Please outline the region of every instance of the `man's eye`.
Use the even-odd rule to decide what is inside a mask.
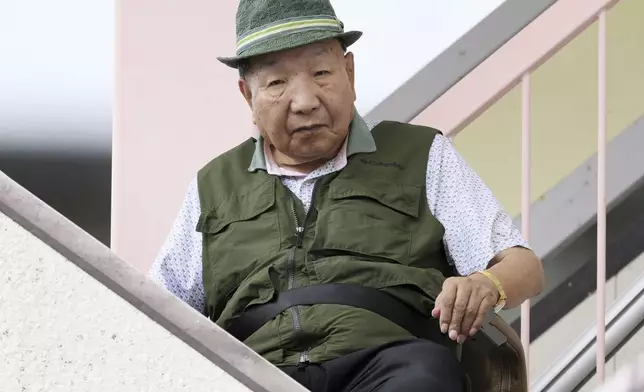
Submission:
[[[330,74],[330,72],[326,70],[322,70],[315,72],[315,75],[316,77],[321,76],[325,76],[329,74]]]
[[[283,85],[283,80],[273,80],[268,83],[268,87],[272,87],[281,85],[282,83]]]

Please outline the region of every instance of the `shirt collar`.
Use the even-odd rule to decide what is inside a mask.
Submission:
[[[371,132],[371,128],[354,108],[354,117],[350,127],[346,150],[347,157],[359,153],[371,153],[376,151],[376,145]],[[267,170],[266,157],[264,151],[264,141],[262,136],[259,136],[255,144],[255,150],[248,171],[252,172],[258,170]]]

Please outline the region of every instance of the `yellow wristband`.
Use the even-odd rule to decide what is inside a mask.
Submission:
[[[491,273],[485,270],[475,272],[483,275],[490,279],[494,284],[499,293],[499,298],[497,302],[494,307],[496,312],[499,312],[505,305],[507,298],[506,294],[499,280]]]

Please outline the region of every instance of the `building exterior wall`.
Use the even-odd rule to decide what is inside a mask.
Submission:
[[[102,391],[167,391],[240,392],[249,390],[196,351],[66,259],[16,223],[0,213],[0,330],[0,391],[45,391],[49,392]]]

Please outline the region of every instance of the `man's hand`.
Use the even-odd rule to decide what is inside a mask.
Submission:
[[[455,340],[459,343],[463,343],[468,336],[472,336],[481,328],[486,313],[497,303],[500,294],[492,281],[484,275],[476,274],[466,277],[451,277],[445,280],[441,292],[437,298],[432,313],[433,317],[438,318],[442,333],[449,333],[450,339]]]

